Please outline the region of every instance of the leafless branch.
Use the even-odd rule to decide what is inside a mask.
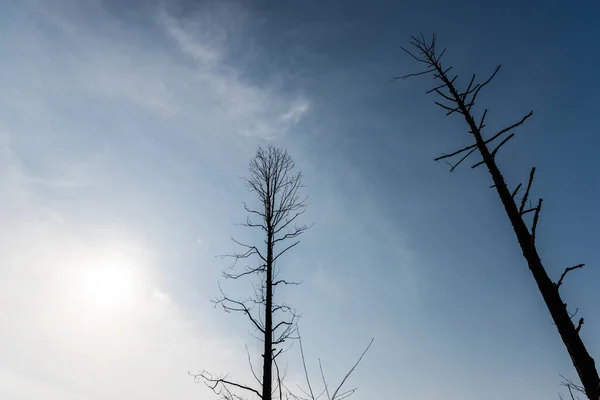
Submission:
[[[364,356],[372,345],[374,339],[373,337],[356,362],[346,374],[340,383],[331,394],[330,388],[324,373],[323,367],[321,359],[318,359],[320,375],[324,388],[320,395],[315,395],[308,372],[307,365],[303,349],[302,341],[299,334],[299,343],[303,368],[307,386],[308,386],[308,391],[299,386],[299,388],[309,399],[302,399],[297,396],[293,396],[297,399],[304,400],[317,400],[324,394],[326,394],[328,400],[343,400],[355,392],[357,388],[350,389],[342,392],[341,390],[348,379],[362,360]]]
[[[522,213],[526,204],[534,177],[536,168],[534,166],[531,170],[530,175],[528,182],[527,189],[526,187],[525,193],[522,199],[521,204],[519,208],[519,213]]]
[[[576,316],[579,310],[579,308],[576,308],[575,312],[572,314],[570,314],[570,319],[571,319],[575,316]]]
[[[256,374],[254,370],[253,365],[251,359],[250,353],[248,349],[248,347],[246,344],[245,348],[246,350],[248,363],[252,374],[255,379],[260,386],[262,386],[262,383],[258,376]]]
[[[512,197],[514,198],[519,192],[522,186],[522,185],[520,182],[512,193]]]
[[[411,77],[423,75],[435,72],[435,69],[431,69],[420,72],[409,74],[392,78],[392,81],[399,80],[404,80]]]
[[[215,377],[211,374],[206,371],[203,371],[198,374],[193,374],[188,372],[189,375],[193,376],[195,381],[199,381],[201,380],[214,392],[218,395],[222,395],[222,389],[228,390],[226,386],[231,386],[254,393],[260,397],[261,393],[257,390],[248,386],[231,381],[227,379],[228,375],[220,377]]]
[[[495,156],[497,152],[501,147],[503,145],[509,140],[513,137],[514,137],[514,133],[512,133],[504,139],[500,143],[491,153],[492,158],[495,157]],[[471,168],[475,168],[483,164],[484,164],[484,160],[481,161],[473,165]]]
[[[481,90],[482,89],[491,82],[501,68],[501,65],[498,65],[493,73],[484,83],[480,84],[474,92],[471,98],[467,107],[467,109],[470,113],[470,111],[472,107],[475,103],[477,96]]]
[[[264,264],[260,266],[255,268],[251,268],[247,266],[245,271],[240,273],[233,273],[225,271],[222,272],[222,276],[227,279],[238,279],[244,276],[264,272],[265,266]]]
[[[222,297],[221,298],[213,299],[212,302],[216,305],[221,305],[224,311],[229,312],[240,312],[246,314],[249,319],[258,330],[264,334],[266,328],[256,320],[252,313],[252,308],[247,306],[243,301],[238,301],[228,298],[224,293],[222,289],[219,284]]]
[[[497,137],[523,124],[526,120],[532,116],[533,116],[533,111],[531,111],[526,115],[521,119],[521,120],[514,124],[498,132],[494,137]]]
[[[282,380],[278,363],[275,359],[275,356],[274,358],[274,364],[276,368],[277,390],[278,388],[279,395],[279,399],[282,400],[283,400],[282,387]]]
[[[357,361],[344,377],[339,385],[334,392],[332,399],[337,399],[336,395],[340,392],[339,391],[352,373],[356,368],[363,358],[364,356],[371,346],[374,340],[374,338],[372,338],[368,345],[363,352]]]
[[[568,272],[581,268],[585,266],[585,264],[579,264],[571,267],[567,267],[563,273],[562,274],[559,280],[556,284],[556,288],[558,289],[561,285],[564,279]]]
[[[287,247],[283,250],[278,253],[274,258],[273,256],[273,262],[275,262],[279,257],[292,248],[296,246],[301,242],[297,241]]]
[[[570,379],[567,378],[562,375],[560,375],[563,380],[560,385],[566,387],[569,391],[571,399],[575,400],[575,395],[574,397],[573,390],[577,392],[584,393],[585,395],[585,390],[583,386],[576,384]]]
[[[300,285],[302,282],[289,281],[285,280],[281,279],[283,280],[278,280],[274,282],[273,281],[273,286],[276,286],[280,284],[291,285]]]
[[[538,204],[536,208],[535,207],[535,212],[533,220],[531,233],[532,237],[532,242],[535,243],[537,224],[538,224],[539,216],[542,207],[543,199],[540,198],[538,201]]]
[[[308,373],[306,363],[303,347],[301,339],[301,335],[299,335],[299,339],[298,339],[301,355],[302,362],[306,380],[310,396],[311,399],[315,399],[314,392],[313,392]]]
[[[330,395],[329,390],[325,376],[323,370],[322,366],[321,359],[318,360],[321,376],[325,390],[325,392],[327,395],[328,400],[330,400],[332,399]]]

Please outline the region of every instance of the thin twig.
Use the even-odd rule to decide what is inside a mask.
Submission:
[[[579,264],[574,266],[566,268],[564,272],[562,274],[559,280],[556,284],[556,287],[559,288],[568,272],[581,268],[585,266],[585,264]]]

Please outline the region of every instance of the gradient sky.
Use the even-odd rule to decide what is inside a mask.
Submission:
[[[583,262],[588,266],[569,275],[562,291],[567,302],[587,319],[581,333],[592,355],[600,358],[599,272],[597,200],[600,190],[597,128],[600,124],[597,19],[600,9],[597,1],[402,1],[233,1],[1,0],[0,7],[0,399],[90,400],[215,398],[201,385],[194,384],[187,371],[231,372],[240,382],[249,379],[244,345],[258,353],[245,319],[214,309],[209,299],[218,294],[217,280],[227,261],[214,256],[235,250],[229,237],[251,238],[237,223],[245,218],[241,202],[253,200],[240,181],[258,144],[286,146],[303,174],[310,205],[305,220],[316,224],[281,264],[289,277],[305,283],[282,294],[302,313],[301,325],[309,366],[316,380],[319,356],[332,383],[339,380],[373,335],[376,342],[351,380],[359,389],[352,399],[556,399],[561,375],[577,377],[527,268],[486,171],[461,168],[453,174],[432,158],[470,143],[461,119],[446,118],[424,93],[431,86],[430,78],[390,83],[390,78],[419,68],[399,49],[413,34],[437,32],[440,45],[448,47],[447,59],[465,81],[473,71],[483,76],[501,62],[503,70],[479,102],[488,109],[490,130],[510,124],[533,108],[535,116],[497,157],[511,186],[527,178],[530,166],[539,168],[533,194],[545,198],[538,234],[539,248],[550,275],[556,279],[565,267]],[[290,382],[301,382],[296,346],[287,355]],[[224,286],[241,295],[247,286]]]

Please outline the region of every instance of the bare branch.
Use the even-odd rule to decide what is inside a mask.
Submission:
[[[474,73],[468,85],[466,91],[459,95],[461,97],[464,102],[465,100],[467,95],[471,93],[472,93],[472,91],[476,90],[479,85],[476,85],[476,86],[472,88],[476,75]]]
[[[480,131],[485,127],[485,126],[484,122],[488,111],[488,109],[485,109],[482,116],[478,127]],[[486,143],[495,139],[495,137],[494,137],[487,140]]]
[[[566,268],[564,272],[562,274],[559,280],[556,284],[556,288],[558,289],[561,285],[564,279],[568,272],[581,268],[585,266],[585,264],[577,264],[579,265],[574,265],[576,266]]]
[[[277,329],[281,326],[291,326],[292,324],[291,322],[285,321],[281,321],[273,327],[272,331],[278,330]]]
[[[471,149],[477,149],[477,144],[473,144],[468,146],[449,154],[444,154],[434,159],[435,161],[439,161],[443,159],[450,158],[461,153]],[[471,154],[472,152],[468,153]]]
[[[281,378],[279,366],[276,360],[274,360],[274,364],[276,368],[276,372],[277,382],[278,382],[277,386],[279,393],[279,399],[282,400],[283,400],[282,389],[282,378]]]
[[[264,232],[268,231],[268,229],[265,225],[261,224],[256,224],[251,221],[249,217],[247,217],[246,222],[241,223],[240,225],[242,226],[254,228],[261,228]]]
[[[567,387],[571,396],[572,400],[575,400],[574,394],[573,394],[572,390],[585,394],[585,390],[583,386],[575,384],[572,380],[567,378],[562,375],[560,375],[563,380],[561,383],[561,386]]]
[[[435,101],[434,103],[442,108],[449,111],[446,114],[447,116],[451,114],[460,110],[460,106],[454,107],[449,107],[439,102]]]
[[[258,249],[256,246],[248,245],[242,243],[233,238],[231,238],[232,241],[238,245],[239,245],[248,249],[247,252],[243,253],[234,254],[233,257],[236,258],[247,258],[255,254],[259,256],[259,257],[263,262],[267,262],[266,259]]]
[[[244,201],[243,203],[242,203],[246,212],[257,215],[261,218],[263,219],[267,216],[264,213],[256,210],[250,209]]]
[[[306,364],[306,361],[303,349],[302,340],[299,334],[299,340],[301,356],[306,382],[308,386],[308,392],[298,386],[307,397],[311,400],[316,400],[324,394],[326,394],[328,400],[342,400],[353,394],[358,389],[355,388],[342,392],[341,389],[360,362],[372,344],[374,339],[372,338],[369,344],[362,353],[358,360],[346,374],[340,383],[332,393],[330,393],[328,384],[324,372],[321,359],[318,360],[319,366],[320,376],[324,386],[323,392],[316,397],[311,384]]]
[[[233,273],[225,271],[222,272],[222,276],[227,279],[238,279],[241,277],[248,275],[259,273],[261,273],[265,271],[265,265],[263,264],[258,267],[254,268],[251,268],[247,266],[245,271],[240,273]],[[230,269],[232,269],[231,266]]]
[[[522,199],[521,204],[519,208],[519,213],[522,213],[524,209],[526,202],[528,198],[531,187],[533,181],[536,168],[534,166],[531,170],[529,179],[527,187],[524,195]]]
[[[401,46],[400,45],[400,49],[407,53],[409,55],[414,59],[419,62],[426,63],[428,62],[426,61],[421,59],[416,56],[411,52],[405,48]]]
[[[255,379],[260,386],[262,386],[262,383],[258,376],[256,374],[253,367],[249,350],[247,344],[245,347],[246,350],[248,363],[252,374]]]
[[[452,172],[470,155],[478,149],[478,144],[474,144],[468,146],[449,154],[445,154],[441,156],[436,158],[435,161],[438,161],[446,158],[450,158],[468,150],[470,150],[466,155],[455,164],[451,168],[450,172]],[[499,132],[484,142],[486,145],[490,143],[499,137],[503,134],[508,130],[513,128],[521,124],[528,118],[532,115],[532,112],[526,116],[519,122],[506,129]],[[503,145],[515,135],[512,133],[499,144],[494,150],[491,154],[494,156],[502,145]],[[479,127],[479,129],[482,129],[484,125],[483,123],[488,110],[486,109],[482,117]],[[482,160],[471,167],[474,168],[484,163]],[[451,109],[448,107],[446,107],[437,102],[434,103],[438,104],[447,109],[454,111],[456,109]]]
[[[447,100],[456,103],[457,101],[457,100],[443,93],[438,89],[434,89],[435,92],[442,97]]]
[[[570,319],[571,319],[575,316],[576,316],[579,310],[579,308],[576,308],[575,312],[574,313],[569,315]]]
[[[322,366],[321,359],[318,360],[322,380],[324,385],[325,391],[325,392],[327,395],[328,400],[332,400],[332,399],[330,395],[326,379],[325,378]]]
[[[284,312],[288,312],[292,310],[291,309],[289,306],[283,305],[277,305],[273,307],[272,311],[275,312],[281,310]]]
[[[465,160],[474,152],[477,150],[477,147],[473,147],[466,155],[461,158],[458,162],[451,166],[450,172],[454,172],[455,169]]]
[[[409,74],[392,78],[392,81],[399,80],[401,79],[404,80],[411,77],[423,75],[435,72],[435,69],[430,69],[421,72]]]
[[[514,133],[512,133],[504,139],[491,153],[491,156],[494,157],[499,149],[503,145],[509,140],[513,137],[514,137]],[[483,159],[482,161],[479,162],[473,165],[471,168],[474,168],[484,163]]]
[[[470,101],[468,107],[467,105],[467,110],[470,111],[472,106],[474,105],[476,100],[477,96],[481,90],[482,89],[491,82],[501,68],[501,65],[498,65],[495,70],[494,72],[484,83],[480,84],[473,94]]]
[[[531,111],[526,115],[518,122],[500,131],[496,134],[495,133],[494,138],[498,137],[503,134],[521,125],[529,118],[533,115],[533,111]]]
[[[315,399],[314,393],[311,386],[310,381],[308,374],[305,357],[302,343],[301,336],[302,335],[298,334],[299,338],[298,340],[300,349],[302,362],[306,380],[310,396],[311,399]]]
[[[251,309],[245,303],[241,301],[236,301],[229,298],[225,295],[222,289],[219,284],[222,297],[221,298],[212,300],[215,305],[220,304],[225,312],[241,312],[247,315],[250,320],[257,329],[264,334],[265,332],[265,327],[258,322],[251,313]]]
[[[273,286],[276,286],[280,284],[291,285],[299,285],[303,282],[298,282],[282,280],[278,280],[278,281],[273,282]]]
[[[576,332],[579,332],[584,322],[584,318],[580,318],[580,319],[577,326],[576,327]]]
[[[374,338],[372,338],[368,345],[363,352],[357,361],[344,377],[339,385],[334,392],[333,397],[333,399],[337,399],[337,395],[339,391],[352,373],[356,368],[363,358],[364,356],[371,346],[374,340]],[[357,389],[355,389],[351,391],[353,392]]]
[[[189,375],[193,376],[195,380],[202,379],[208,387],[216,393],[220,395],[221,393],[218,386],[224,387],[226,385],[232,386],[241,389],[254,393],[260,397],[261,393],[257,390],[245,385],[240,384],[226,379],[227,375],[220,377],[215,378],[211,374],[206,371],[202,371],[201,373],[197,374],[193,374],[188,372]]]
[[[514,198],[519,191],[522,185],[520,182],[512,193],[512,197]]]
[[[283,250],[274,257],[273,258],[273,262],[274,262],[282,255],[286,252],[300,243],[301,242],[297,241],[296,242],[290,245]]]
[[[535,212],[533,220],[531,233],[532,239],[532,243],[535,243],[536,234],[536,230],[539,218],[539,215],[541,211],[543,199],[540,198],[538,202],[538,206],[535,208]]]

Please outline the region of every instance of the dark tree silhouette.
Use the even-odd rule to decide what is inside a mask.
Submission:
[[[576,370],[582,384],[581,389],[590,400],[598,400],[600,396],[600,379],[593,359],[588,352],[579,334],[585,319],[580,318],[576,324],[573,321],[574,314],[568,312],[566,303],[562,300],[559,290],[569,272],[584,267],[582,264],[566,268],[557,281],[553,282],[547,274],[536,248],[536,231],[542,206],[542,198],[538,199],[535,205],[531,204],[530,193],[536,169],[532,167],[524,193],[519,203],[516,199],[522,188],[522,184],[517,185],[513,191],[509,189],[495,159],[499,149],[514,137],[513,129],[517,128],[533,115],[533,111],[528,113],[515,123],[484,139],[485,119],[489,111],[485,109],[477,120],[472,111],[481,90],[489,84],[499,71],[501,66],[497,66],[491,76],[481,83],[475,83],[475,75],[472,76],[465,90],[459,90],[455,84],[458,76],[449,74],[452,68],[442,64],[441,59],[447,49],[437,52],[435,33],[429,42],[421,33],[420,37],[412,37],[411,45],[415,48],[416,52],[401,48],[425,68],[422,71],[394,78],[393,80],[431,74],[438,83],[434,88],[425,93],[435,93],[442,98],[434,103],[446,110],[446,115],[457,114],[463,117],[474,140],[473,144],[448,154],[441,155],[435,160],[454,161],[450,164],[450,172],[454,170],[473,153],[478,152],[482,157],[481,161],[473,164],[472,168],[482,165],[486,166],[491,176],[495,187],[510,221],[526,261]],[[530,229],[523,218],[532,214]],[[573,385],[568,388],[578,387]]]
[[[261,244],[246,244],[231,238],[243,251],[225,256],[233,258],[233,265],[223,273],[223,278],[236,280],[257,275],[261,282],[254,286],[254,295],[245,299],[237,300],[227,296],[221,288],[221,297],[212,301],[217,305],[221,305],[226,312],[238,312],[245,315],[264,343],[262,374],[262,380],[257,376],[248,357],[252,373],[259,387],[237,383],[224,376],[215,376],[205,371],[193,376],[203,381],[218,395],[228,400],[238,400],[243,398],[235,392],[242,391],[259,396],[263,400],[270,400],[277,391],[281,400],[282,395],[281,378],[278,367],[274,377],[273,366],[277,358],[282,352],[284,343],[289,339],[297,338],[296,332],[298,315],[293,309],[284,303],[275,301],[275,290],[282,285],[296,285],[300,283],[286,280],[279,277],[278,261],[282,255],[299,244],[298,237],[308,229],[308,225],[297,225],[297,220],[306,210],[306,198],[300,196],[300,190],[304,187],[302,183],[302,173],[294,171],[295,163],[286,151],[269,145],[266,149],[259,147],[249,166],[250,177],[245,179],[246,186],[258,197],[257,207],[253,208],[244,203],[244,208],[249,215],[242,225],[260,230],[264,238]],[[236,268],[239,262],[252,259],[257,263],[253,266],[247,265],[242,271]]]

